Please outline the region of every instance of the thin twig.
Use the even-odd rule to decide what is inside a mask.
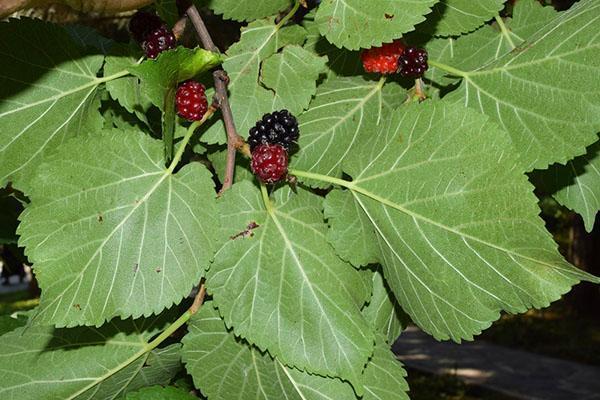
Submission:
[[[193,315],[199,310],[203,303],[206,294],[206,290],[205,283],[202,281],[199,288],[198,292],[195,297],[193,302],[189,309],[190,314]]]
[[[242,137],[237,133],[230,105],[228,100],[227,87],[229,79],[226,73],[223,69],[217,69],[213,74],[216,96],[218,100],[223,118],[227,135],[227,159],[224,177],[220,194],[232,186],[235,167],[235,159],[237,150],[240,150],[248,156],[249,152]],[[219,52],[210,35],[196,7],[193,5],[187,9],[187,14],[195,29],[204,48],[214,52]]]

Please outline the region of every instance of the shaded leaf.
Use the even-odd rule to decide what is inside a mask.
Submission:
[[[164,349],[149,350],[148,340],[165,326],[164,320],[154,320],[112,322],[99,329],[87,327],[68,329],[58,329],[46,326],[32,326],[17,329],[0,337],[0,372],[2,376],[0,387],[0,397],[8,399],[109,399],[116,398],[129,391],[138,389],[146,384],[142,376],[163,374],[160,379],[171,378],[164,368],[157,369],[156,364],[144,366],[148,360],[162,360],[166,353],[178,351],[179,345],[173,345]],[[168,353],[167,364],[173,355]],[[180,357],[176,353],[177,365]]]
[[[2,82],[0,92],[0,188],[11,180],[17,188],[25,189],[43,155],[53,151],[68,138],[78,134],[96,130],[101,126],[102,120],[98,112],[99,100],[96,96],[96,88],[103,81],[95,76],[102,65],[103,55],[86,55],[62,28],[42,21],[23,18],[0,23],[0,50],[3,60],[0,64],[0,78]]]

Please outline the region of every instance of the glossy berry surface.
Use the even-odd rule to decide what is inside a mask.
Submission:
[[[190,121],[194,121],[202,119],[208,108],[208,103],[206,98],[204,85],[194,80],[187,80],[179,85],[176,94],[176,104],[177,112],[181,117]]]
[[[273,184],[283,179],[287,176],[288,162],[288,154],[286,150],[283,146],[276,144],[264,144],[255,148],[252,152],[251,168],[253,173],[263,182],[269,184]]]
[[[361,51],[361,58],[365,71],[383,74],[391,74],[396,72],[398,68],[398,59],[403,54],[405,47],[404,43],[398,39],[391,43],[387,43],[380,47],[375,47]]]
[[[139,43],[143,43],[148,35],[152,32],[160,28],[164,24],[160,17],[153,13],[143,11],[139,11],[134,14],[130,20],[129,25],[129,30],[134,39]]]
[[[288,152],[290,147],[299,139],[299,130],[297,120],[289,111],[285,110],[277,111],[264,115],[249,132],[248,143],[252,150],[263,144],[277,144],[281,146]]]
[[[170,29],[168,29],[166,25],[163,25],[148,34],[142,44],[145,53],[148,58],[155,59],[162,52],[174,48],[176,45],[176,38]]]
[[[428,55],[425,49],[413,47],[408,47],[399,58],[398,63],[398,70],[401,76],[406,77],[417,78],[422,77],[428,68]]]

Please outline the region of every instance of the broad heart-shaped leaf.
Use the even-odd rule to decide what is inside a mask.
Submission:
[[[294,156],[292,164],[295,168],[336,176],[341,176],[341,164],[345,157],[350,154],[355,143],[362,137],[371,136],[377,129],[378,124],[382,123],[391,111],[394,100],[405,98],[404,90],[399,85],[392,83],[385,85],[383,78],[379,81],[368,80],[362,77],[338,77],[330,79],[324,84],[319,86],[317,93],[308,110],[299,117],[300,136],[298,153]],[[319,185],[321,182],[307,181],[312,185]]]
[[[228,87],[232,112],[237,130],[242,136],[247,136],[249,130],[265,113],[272,112],[277,100],[273,91],[277,92],[281,88],[271,82],[271,89],[265,88],[260,80],[262,62],[274,54],[283,47],[290,44],[300,44],[305,40],[306,32],[302,27],[295,25],[282,28],[275,24],[273,18],[251,22],[242,32],[240,40],[229,48],[223,66],[230,79]],[[225,143],[226,137],[223,122],[218,120],[202,135],[202,140],[208,143]],[[289,86],[285,79],[278,82],[283,85],[283,90],[288,90]],[[211,95],[212,91],[207,91],[207,95]],[[302,68],[302,63],[297,67]]]
[[[338,379],[312,375],[286,366],[277,359],[236,337],[232,332],[227,330],[216,309],[209,301],[191,320],[187,334],[183,339],[182,357],[188,372],[193,378],[195,385],[211,400],[249,399],[272,400],[286,399],[291,400],[354,400],[356,397],[350,385]]]
[[[600,2],[593,0],[582,0],[568,11],[562,14],[513,51],[481,69],[463,74],[464,78],[460,89],[450,94],[449,99],[478,110],[488,115],[510,133],[514,145],[521,153],[521,161],[528,169],[543,168],[554,162],[565,163],[570,159],[585,152],[585,147],[597,139],[596,133],[600,130],[600,72],[600,37],[597,26],[600,21]]]
[[[360,313],[360,308],[368,298],[370,291],[367,283],[356,269],[339,259],[325,238],[326,230],[321,210],[322,202],[319,197],[301,189],[295,194],[287,188],[275,192],[273,206],[267,211],[258,189],[248,180],[237,184],[220,199],[219,212],[224,236],[230,238],[218,252],[207,276],[208,287],[226,323],[238,335],[290,366],[325,376],[338,376],[356,383],[373,348],[373,335],[367,322]]]
[[[322,0],[317,10],[316,18],[321,34],[338,47],[342,47],[352,50],[377,46],[401,37],[403,33],[414,30],[415,25],[424,20],[426,15],[430,12],[432,6],[439,0],[371,0],[367,1],[361,0]]]
[[[262,0],[250,1],[228,0],[208,0],[208,5],[215,13],[223,15],[224,18],[240,21],[249,21],[274,15],[291,5],[290,0]]]
[[[436,38],[423,45],[427,48],[430,58],[450,65],[464,71],[476,70],[513,50],[516,46],[521,44],[555,17],[558,13],[551,7],[545,7],[534,1],[519,1],[514,6],[512,18],[506,18],[504,23],[508,30],[504,31],[497,24],[485,25],[476,31],[458,38],[450,38],[444,39]],[[438,68],[430,68],[426,75],[430,79],[441,84],[445,84],[457,78]]]
[[[159,385],[143,388],[136,392],[128,393],[125,400],[193,400],[198,398],[192,395],[187,390],[171,386],[164,387]]]
[[[594,226],[596,215],[600,209],[600,141],[589,147],[587,153],[570,161],[565,165],[553,165],[547,170],[533,172],[534,182],[541,182],[545,190],[552,194],[559,203],[581,215],[586,229],[590,233]]]
[[[165,326],[163,320],[114,321],[99,329],[88,327],[81,327],[70,329],[58,329],[47,326],[32,326],[20,328],[0,337],[0,398],[25,400],[42,399],[54,400],[73,399],[115,399],[129,391],[138,389],[149,384],[165,383],[172,378],[181,365],[179,358],[180,344],[174,344],[170,346],[150,351],[148,340]],[[150,377],[156,381],[150,383],[146,380]]]
[[[384,281],[381,271],[377,270],[372,274],[373,293],[369,302],[363,309],[362,313],[369,322],[375,331],[379,332],[390,345],[397,339],[408,322],[396,299]]]
[[[365,394],[361,400],[409,400],[407,392],[409,388],[405,378],[407,374],[400,363],[390,349],[390,345],[386,341],[386,337],[379,333],[376,338],[376,343],[374,353],[363,374],[363,381],[365,389]]]
[[[214,191],[210,173],[199,162],[187,165],[174,175],[164,165],[161,143],[137,132],[111,131],[95,133],[93,137],[69,141],[39,169],[31,193],[32,204],[22,214],[18,232],[21,236],[20,245],[25,246],[42,290],[41,303],[35,318],[39,323],[51,323],[57,326],[100,325],[112,317],[146,316],[160,311],[185,297],[204,274],[214,253],[216,228]]]
[[[25,189],[43,155],[52,151],[66,139],[77,134],[95,130],[101,127],[102,120],[97,110],[99,103],[95,89],[103,81],[95,76],[103,62],[103,55],[86,55],[62,28],[39,20],[21,19],[0,23],[0,53],[2,57],[0,71],[0,188],[10,181],[18,188]]]
[[[445,36],[452,36],[470,32],[481,26],[486,22],[494,18],[503,7],[505,0],[441,0],[433,8],[432,12],[428,15],[425,29],[436,35]]]
[[[313,53],[298,46],[294,45],[285,47],[281,52],[270,57],[264,61],[261,74],[263,84],[268,88],[275,90],[275,97],[273,102],[272,109],[286,109],[297,116],[307,108],[316,91],[316,82],[322,72],[326,71],[325,65],[327,61],[327,57],[319,57]]]
[[[386,280],[402,307],[420,327],[439,339],[470,339],[497,318],[501,309],[513,313],[525,311],[528,307],[544,307],[561,296],[581,279],[599,281],[565,262],[539,216],[539,209],[531,186],[523,174],[507,135],[484,116],[460,106],[431,101],[420,105],[413,104],[400,109],[377,134],[346,159],[343,170],[354,178],[343,195],[353,197],[357,207],[336,210],[330,206],[328,216],[331,229],[339,231],[333,243],[338,250],[353,243],[356,231],[352,229],[343,234],[347,226],[358,218],[371,220],[371,228],[362,233],[363,238],[379,255]]]

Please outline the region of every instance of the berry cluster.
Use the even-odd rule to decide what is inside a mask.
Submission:
[[[414,47],[408,47],[399,58],[398,63],[398,69],[401,76],[406,77],[418,78],[422,76],[428,68],[428,56],[426,50]]]
[[[298,140],[299,134],[298,124],[296,118],[286,109],[264,115],[249,132],[248,142],[250,146],[251,150],[262,144],[278,144],[284,147],[288,151],[293,144]]]
[[[288,159],[288,151],[295,144],[299,137],[299,130],[296,118],[287,110],[280,110],[263,116],[249,132],[248,142],[251,150],[252,156],[251,167],[254,174],[263,182],[269,184],[273,184],[283,179],[287,176]]]
[[[180,84],[176,92],[176,103],[178,115],[190,121],[194,121],[202,119],[208,108],[208,102],[205,93],[205,86],[194,80],[188,80]]]
[[[131,19],[129,25],[129,29],[134,39],[140,44],[148,58],[155,59],[162,52],[176,47],[176,39],[173,33],[161,19],[155,14],[143,11],[138,11]]]
[[[361,58],[365,72],[372,72],[384,74],[400,73],[400,76],[416,78],[422,77],[425,72],[428,68],[427,59],[427,53],[425,49],[405,45],[401,40],[395,40],[394,42],[386,44],[380,47],[375,47],[364,50],[361,54]]]
[[[398,68],[398,60],[404,51],[405,47],[404,43],[400,40],[395,40],[394,42],[385,44],[380,47],[375,47],[365,50],[361,54],[361,58],[365,72],[374,72],[384,74],[391,74],[397,72]]]

